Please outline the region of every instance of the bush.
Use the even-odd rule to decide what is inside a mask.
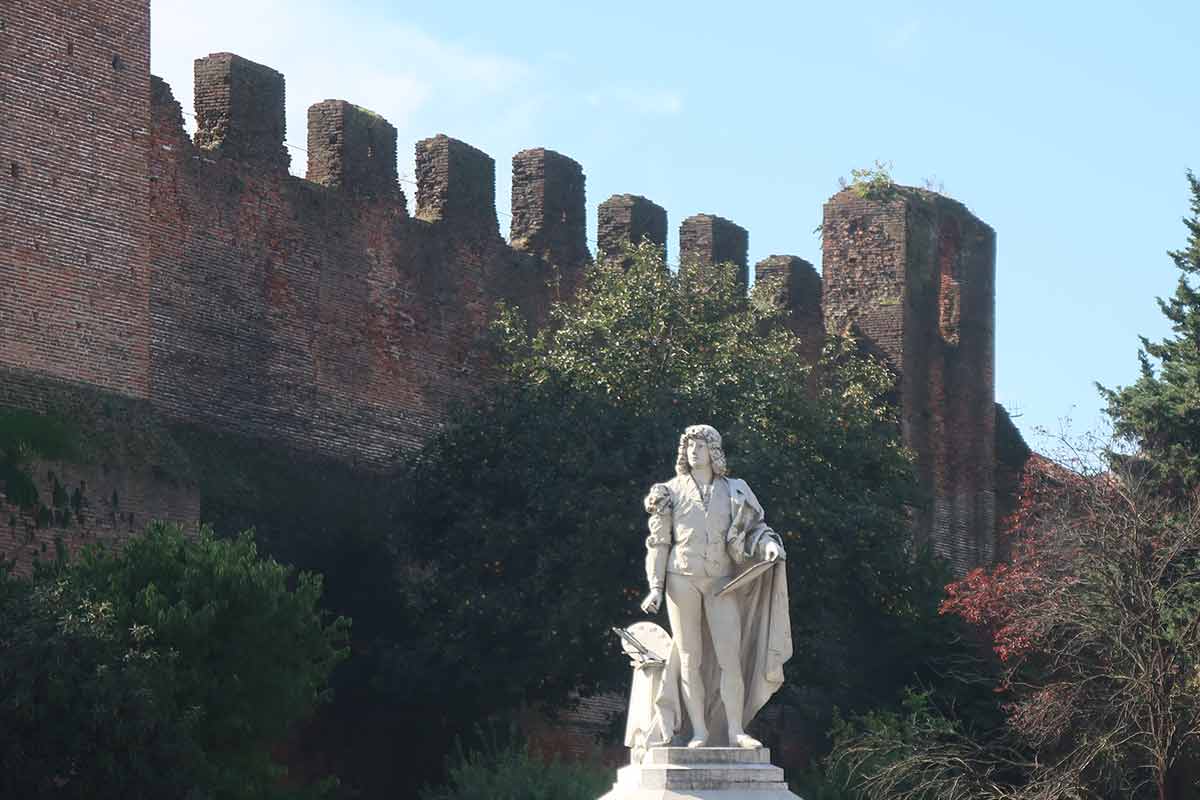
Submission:
[[[443,786],[429,788],[422,792],[421,800],[595,800],[611,788],[614,771],[585,763],[543,758],[532,752],[528,744],[512,736],[504,744],[493,737],[477,750],[464,751],[460,742],[456,754],[449,764],[449,781]]]
[[[74,798],[130,797],[247,798],[287,796],[269,750],[320,701],[329,671],[344,655],[346,620],[327,621],[319,609],[320,579],[259,557],[250,532],[232,540],[218,540],[207,529],[189,538],[177,526],[154,524],[119,551],[91,548],[78,563],[42,568],[31,581],[4,576],[0,591],[0,796]]]

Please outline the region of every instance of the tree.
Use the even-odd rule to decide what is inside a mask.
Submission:
[[[285,794],[269,751],[320,701],[329,671],[343,656],[347,621],[325,619],[318,606],[321,580],[259,557],[251,535],[219,541],[206,530],[191,538],[175,526],[154,524],[118,551],[93,548],[76,563],[44,568],[30,581],[6,578],[0,600],[0,795],[19,797],[136,797],[259,798]]]
[[[1189,233],[1184,249],[1168,253],[1181,273],[1174,296],[1157,302],[1170,323],[1174,334],[1155,343],[1142,336],[1139,356],[1141,375],[1133,385],[1113,390],[1097,385],[1107,403],[1107,413],[1113,421],[1116,434],[1140,449],[1144,457],[1143,464],[1159,482],[1171,490],[1190,490],[1200,486],[1200,292],[1191,284],[1200,274],[1200,182],[1190,170],[1187,175],[1191,193],[1191,216],[1183,220]]]
[[[15,797],[62,798],[116,798],[125,786],[132,796],[184,797],[199,776],[193,766],[201,761],[186,718],[172,719],[174,712],[168,698],[169,656],[145,638],[145,630],[127,631],[118,624],[110,603],[77,596],[68,582],[56,579],[33,581],[4,577],[0,589],[0,795]]]
[[[1081,798],[1186,798],[1196,793],[1190,763],[1200,749],[1200,500],[1183,504],[1130,473],[1082,473],[1047,463],[1027,476],[1026,501],[1014,516],[1021,526],[1010,563],[977,570],[950,588],[943,610],[977,624],[989,637],[1001,668],[996,690],[1001,693],[1006,729],[986,735],[965,731],[950,714],[927,708],[900,724],[872,727],[870,719],[838,745],[839,762],[852,766],[856,781],[869,797],[1058,800]]]
[[[502,313],[496,329],[498,383],[482,406],[461,410],[399,478],[397,552],[411,560],[399,582],[410,603],[395,628],[390,687],[417,719],[437,721],[449,735],[475,719],[526,703],[561,703],[572,691],[627,687],[627,662],[616,654],[609,626],[634,621],[645,586],[643,571],[645,519],[640,500],[652,482],[671,475],[679,433],[688,423],[707,421],[723,432],[731,470],[751,483],[787,544],[796,653],[788,668],[792,690],[822,731],[833,704],[860,708],[893,696],[927,655],[942,575],[912,552],[907,507],[916,501],[915,483],[893,410],[884,400],[893,383],[883,366],[857,355],[850,341],[832,340],[818,369],[803,361],[778,309],[765,301],[771,287],[748,301],[738,289],[732,269],[688,265],[672,274],[653,247],[631,251],[627,268],[599,263],[574,301],[553,307],[550,326],[532,334],[516,313]]]
[[[1181,273],[1174,297],[1158,302],[1174,333],[1158,343],[1141,337],[1141,375],[1133,385],[1113,390],[1098,385],[1118,437],[1097,460],[1084,451],[1066,459],[1072,470],[1035,455],[1028,460],[1016,510],[1004,523],[1012,542],[1009,562],[974,571],[949,588],[942,610],[978,626],[992,646],[1000,674],[995,688],[1003,700],[1004,728],[989,732],[965,729],[955,708],[938,708],[926,694],[921,707],[906,717],[860,717],[857,726],[843,727],[834,756],[869,797],[1021,798],[1025,800],[1104,797],[1192,797],[1197,789],[1195,764],[1200,752],[1200,420],[1200,293],[1192,285],[1200,269],[1200,180],[1188,172],[1192,197],[1186,248],[1169,253]],[[1111,471],[1098,473],[1090,464],[1109,463]]]

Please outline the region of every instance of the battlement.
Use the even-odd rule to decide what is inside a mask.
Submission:
[[[738,271],[737,278],[741,287],[748,287],[748,231],[729,220],[710,214],[698,214],[687,218],[680,224],[680,263],[717,264],[731,262]]]
[[[644,197],[630,194],[618,194],[601,203],[598,209],[598,250],[601,255],[615,256],[623,252],[627,245],[639,245],[646,241],[662,249],[666,258],[667,238],[667,215],[666,210]]]
[[[800,338],[806,353],[814,359],[819,356],[825,330],[822,312],[822,279],[811,263],[799,257],[790,255],[772,255],[755,264],[755,283],[775,282],[776,286],[775,302],[790,311],[788,323],[790,328]]]
[[[821,302],[821,278],[811,263],[799,257],[790,255],[771,255],[755,264],[756,283],[768,280],[779,281],[779,302],[790,308],[811,311],[819,311]]]
[[[369,197],[394,197],[400,195],[397,170],[397,130],[382,116],[346,101],[330,99],[313,105],[308,109],[308,149],[307,179],[321,185],[345,190],[354,194]]]
[[[586,241],[585,177],[581,166],[575,161],[552,150],[537,148],[520,151],[512,158],[512,216],[510,242],[514,249],[536,255],[555,265],[579,265],[590,260]]]
[[[475,230],[498,231],[495,198],[495,162],[489,155],[465,143],[441,134],[416,143],[417,203],[416,217],[425,221],[454,223]]]
[[[195,108],[198,129],[194,141],[202,150],[280,170],[286,170],[291,161],[284,144],[286,130],[284,76],[277,71],[231,53],[216,53],[194,61],[195,89]]]

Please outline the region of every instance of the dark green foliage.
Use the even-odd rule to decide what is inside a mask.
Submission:
[[[482,716],[528,703],[562,703],[571,689],[627,688],[628,666],[615,650],[609,627],[638,619],[637,602],[646,590],[643,572],[645,520],[640,501],[651,483],[672,476],[679,433],[688,423],[709,422],[722,431],[732,473],[749,480],[787,544],[796,655],[787,667],[792,690],[783,699],[801,705],[815,730],[823,730],[833,704],[856,709],[892,699],[942,642],[936,611],[943,576],[926,558],[912,554],[906,506],[918,498],[893,411],[884,403],[892,379],[880,365],[856,356],[849,341],[832,341],[817,370],[798,357],[795,340],[769,302],[770,286],[752,302],[738,296],[733,270],[694,267],[672,275],[652,247],[632,252],[629,270],[597,265],[576,301],[555,307],[550,328],[530,337],[519,317],[504,314],[497,328],[503,380],[485,406],[461,411],[400,478],[397,551],[412,560],[401,574],[409,609],[397,622],[390,687],[398,701],[438,717],[450,732]]]
[[[70,582],[50,575],[35,583],[6,577],[0,585],[0,759],[0,796],[37,798],[184,797],[198,777],[194,765],[202,763],[188,717],[177,718],[169,696],[173,654],[164,651],[141,629],[134,632],[120,625],[110,603],[82,596]]]
[[[1200,486],[1200,291],[1192,284],[1200,275],[1200,181],[1189,171],[1187,176],[1191,191],[1191,216],[1183,220],[1188,232],[1185,248],[1168,253],[1181,273],[1173,298],[1158,300],[1161,310],[1171,323],[1173,335],[1155,343],[1142,336],[1140,353],[1141,375],[1134,384],[1113,390],[1098,386],[1108,404],[1107,413],[1113,421],[1116,434],[1139,448],[1144,468],[1169,490],[1188,490]]]
[[[58,418],[18,409],[0,409],[0,488],[10,503],[27,512],[32,512],[37,520],[45,519],[52,513],[51,507],[40,495],[30,470],[33,459],[61,459],[69,456],[74,452],[73,438],[66,425]],[[67,508],[67,498],[50,498],[55,508]]]
[[[594,800],[610,789],[613,779],[613,771],[589,764],[543,758],[531,751],[529,746],[514,736],[506,741],[491,737],[474,750],[464,750],[460,742],[456,743],[455,754],[448,764],[448,779],[445,785],[424,789],[420,800]]]
[[[249,533],[232,540],[217,540],[206,530],[189,539],[177,527],[155,524],[116,552],[92,548],[75,564],[41,569],[32,581],[6,580],[0,600],[0,766],[1,797],[122,797],[262,798],[291,796],[282,787],[269,751],[319,702],[328,673],[344,654],[345,620],[328,622],[319,608],[320,578],[291,570],[259,556]]]

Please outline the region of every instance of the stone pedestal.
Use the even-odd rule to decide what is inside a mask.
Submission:
[[[641,763],[620,768],[613,788],[602,800],[719,800],[802,800],[788,789],[782,769],[771,764],[769,750],[765,748],[753,749],[726,747],[695,748],[669,747],[654,747],[649,750]]]

